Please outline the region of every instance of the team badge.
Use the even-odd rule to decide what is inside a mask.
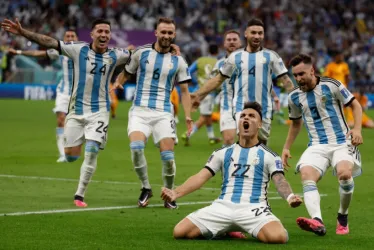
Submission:
[[[256,165],[260,162],[259,157],[257,154],[256,156],[253,160],[251,164],[252,165]]]
[[[322,102],[326,102],[327,98],[325,95],[322,95],[322,99],[321,97]]]
[[[263,64],[266,64],[267,62],[267,60],[264,56],[261,60],[262,65]]]

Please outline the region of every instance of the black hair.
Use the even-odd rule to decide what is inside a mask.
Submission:
[[[111,28],[111,24],[110,21],[109,21],[105,19],[96,19],[92,24],[92,30],[94,29],[96,25],[101,24],[108,24]]]
[[[248,20],[247,27],[254,26],[260,26],[264,28],[264,23],[262,22],[263,21],[257,18],[255,18],[251,19],[249,22]]]
[[[214,55],[218,54],[218,51],[219,49],[217,44],[210,44],[209,46],[209,50],[208,48],[210,54]]]
[[[312,64],[312,57],[306,54],[299,54],[297,55],[290,60],[290,64],[292,67],[296,66],[301,63],[308,64]]]
[[[244,106],[243,110],[248,109],[254,109],[259,115],[262,121],[262,109],[261,105],[257,102],[246,102],[244,105]]]

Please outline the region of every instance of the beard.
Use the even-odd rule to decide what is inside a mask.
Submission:
[[[158,42],[160,47],[166,49],[164,48],[169,48],[173,41],[174,40],[161,40]]]

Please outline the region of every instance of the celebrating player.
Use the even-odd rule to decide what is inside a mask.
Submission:
[[[264,25],[262,21],[258,19],[253,19],[248,22],[245,34],[247,41],[247,45],[244,50],[239,50],[232,53],[227,59],[224,64],[220,69],[220,74],[210,80],[200,89],[196,93],[192,94],[192,101],[194,106],[197,106],[204,97],[210,92],[222,84],[226,79],[232,77],[236,72],[236,79],[234,85],[233,111],[235,115],[235,120],[238,121],[245,102],[250,101],[256,101],[262,105],[263,118],[262,125],[259,135],[261,142],[266,143],[270,134],[271,117],[272,111],[272,75],[273,73],[282,80],[289,91],[294,87],[287,74],[287,71],[281,58],[274,51],[263,48],[261,45],[264,38]]]
[[[116,80],[115,87],[123,89],[122,85],[132,74],[136,74],[137,82],[133,104],[129,112],[128,131],[128,135],[130,139],[131,156],[135,170],[142,185],[141,193],[138,202],[139,207],[146,207],[153,194],[151,188],[148,177],[147,163],[144,154],[144,150],[146,142],[152,133],[154,144],[159,145],[162,163],[162,174],[165,188],[173,188],[176,168],[174,157],[174,145],[176,137],[175,125],[173,107],[170,100],[170,96],[174,86],[174,81],[178,82],[181,90],[181,97],[185,115],[188,131],[191,131],[193,123],[190,117],[190,95],[188,89],[188,83],[192,80],[188,71],[188,66],[183,57],[171,54],[171,44],[176,35],[176,28],[174,20],[167,18],[159,18],[155,33],[157,40],[154,44],[146,45],[137,49],[132,56],[130,62]],[[177,208],[177,204],[174,201],[170,202],[165,201],[164,206],[171,209]]]
[[[87,205],[84,201],[84,195],[88,184],[97,166],[97,159],[99,148],[104,149],[106,143],[109,118],[110,105],[109,92],[109,81],[113,73],[113,69],[118,65],[126,63],[130,56],[129,51],[120,49],[109,49],[108,46],[111,36],[111,29],[110,22],[102,19],[97,20],[93,22],[91,31],[92,43],[88,44],[84,42],[70,42],[66,43],[44,35],[35,33],[22,28],[20,23],[5,19],[1,24],[2,28],[11,33],[22,36],[47,48],[52,48],[57,50],[63,55],[68,57],[73,60],[74,70],[74,79],[68,114],[66,118],[64,135],[65,145],[65,154],[68,162],[76,161],[80,157],[82,144],[86,141],[85,148],[85,157],[81,169],[79,184],[74,199],[75,206],[86,207]]]
[[[336,234],[349,234],[348,219],[348,209],[354,189],[353,177],[361,174],[361,165],[360,154],[357,148],[363,141],[361,131],[362,110],[360,105],[351,93],[338,81],[331,78],[315,76],[311,57],[304,54],[299,54],[290,61],[293,74],[299,86],[289,94],[289,116],[292,121],[284,147],[282,155],[282,159],[285,166],[289,167],[287,159],[291,157],[290,149],[301,128],[303,120],[309,135],[309,147],[305,150],[296,166],[296,171],[300,173],[303,187],[305,204],[311,219],[301,217],[297,219],[298,225],[303,229],[321,236],[326,234],[326,229],[322,220],[320,205],[320,197],[316,183],[322,178],[331,164],[333,168],[333,173],[337,175],[340,187],[340,207],[338,212]],[[342,104],[352,107],[354,118],[354,128],[349,130],[342,112]]]
[[[62,70],[62,78],[58,84],[56,90],[55,108],[52,110],[55,112],[57,120],[56,137],[57,141],[57,145],[59,153],[58,163],[67,161],[65,157],[64,146],[64,128],[65,118],[68,111],[69,102],[72,88],[73,70],[73,60],[65,56],[59,54],[59,53],[56,49],[43,50],[23,51],[19,50],[9,49],[10,54],[20,54],[26,56],[48,58],[52,61],[59,59],[61,64]],[[63,40],[65,43],[78,41],[77,33],[73,30],[66,30],[64,34]]]
[[[261,106],[255,102],[248,102],[244,106],[239,119],[239,143],[217,150],[211,155],[203,169],[174,190],[163,188],[161,197],[166,201],[170,202],[189,194],[200,188],[212,177],[216,175],[218,171],[222,171],[223,178],[221,195],[209,206],[193,212],[176,225],[173,232],[175,239],[186,238],[192,239],[203,236],[209,239],[219,236],[234,228],[250,234],[265,243],[285,243],[289,240],[287,232],[278,218],[273,215],[267,200],[267,190],[270,179],[273,180],[280,196],[288,202],[291,207],[298,207],[302,202],[301,198],[293,193],[289,184],[285,179],[281,160],[279,156],[258,141],[258,132],[261,127],[262,113]]]

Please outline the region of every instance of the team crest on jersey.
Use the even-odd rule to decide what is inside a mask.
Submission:
[[[326,95],[322,95],[321,100],[323,101],[321,102],[326,102],[327,98]]]
[[[261,60],[262,65],[263,64],[266,64],[267,62],[267,60],[264,56]]]
[[[260,158],[259,155],[256,155],[256,156],[251,163],[251,165],[256,165],[260,162]]]

